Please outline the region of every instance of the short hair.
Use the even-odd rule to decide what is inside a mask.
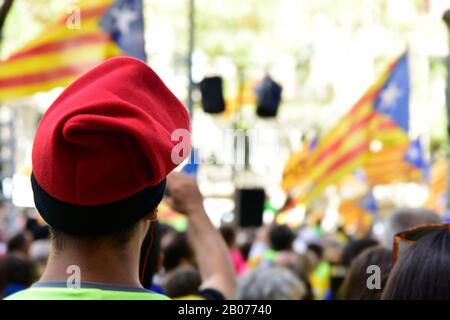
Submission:
[[[25,229],[32,233],[33,237],[34,240],[49,239],[49,229],[48,225],[42,225],[38,223],[37,219],[31,218],[27,218]]]
[[[419,239],[409,247],[399,256],[388,280],[386,288],[382,296],[383,300],[450,300],[450,256],[449,252],[450,244],[450,231],[447,227],[446,229],[433,231]]]
[[[299,300],[304,298],[307,292],[305,284],[296,277],[293,272],[292,272],[286,268],[276,267],[271,267],[267,268],[263,267],[259,267],[245,274],[238,279],[238,288],[237,299],[242,300]]]
[[[55,249],[58,251],[62,251],[69,247],[78,243],[95,244],[102,244],[112,248],[119,249],[124,248],[127,243],[131,240],[137,229],[139,222],[114,232],[104,234],[94,235],[75,235],[66,233],[50,226],[50,233],[51,239]]]
[[[350,266],[354,259],[364,251],[379,244],[375,239],[369,238],[363,238],[361,239],[351,240],[344,248],[341,255],[341,264],[345,266]]]
[[[0,259],[0,297],[8,284],[15,284],[27,286],[27,287],[31,285],[35,279],[34,278],[34,271],[33,264],[29,261],[20,257],[19,255],[13,254],[7,254]]]
[[[20,232],[12,237],[8,242],[7,245],[7,251],[10,252],[21,251],[29,249],[27,247],[30,243],[26,233],[24,232]]]
[[[320,261],[322,259],[324,254],[324,250],[322,246],[319,244],[313,243],[309,243],[307,247],[307,251],[309,251],[315,254]]]
[[[193,261],[194,255],[193,251],[188,242],[186,233],[174,232],[173,237],[169,243],[162,248],[164,257],[163,266],[166,272],[174,269],[180,265],[183,260]]]
[[[193,267],[179,267],[171,274],[164,287],[167,295],[171,298],[179,298],[185,296],[192,295],[197,293],[200,287],[202,279],[198,270]]]
[[[392,258],[392,252],[384,247],[382,246],[378,246],[367,249],[362,253],[352,262],[350,267],[340,288],[338,295],[340,299],[351,300],[379,300],[384,289],[391,270]],[[380,268],[380,288],[369,289],[367,286],[368,273],[367,275],[368,266],[375,265]]]
[[[424,208],[404,208],[396,210],[390,214],[387,218],[385,222],[385,228],[382,239],[384,245],[388,248],[392,248],[394,239],[394,236],[398,233],[409,229],[415,227],[428,224],[437,224],[442,223],[442,219],[437,213],[432,210]]]
[[[286,225],[274,225],[270,230],[269,234],[270,244],[272,249],[276,251],[288,250],[292,249],[292,244],[295,238],[295,235],[291,229]]]

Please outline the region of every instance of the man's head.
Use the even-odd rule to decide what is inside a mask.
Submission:
[[[358,239],[352,240],[345,246],[342,252],[340,259],[340,263],[344,266],[349,267],[355,258],[359,255],[364,251],[379,244],[375,239],[369,238]]]
[[[147,231],[150,220],[154,218],[154,211],[164,195],[166,177],[190,152],[189,136],[174,133],[180,130],[189,134],[189,115],[182,104],[147,65],[136,59],[122,57],[110,59],[82,76],[66,89],[46,112],[39,125],[34,142],[32,157],[33,164],[32,185],[37,209],[52,229],[53,242],[59,251],[76,244],[86,243],[118,248],[132,241],[142,241]]]
[[[201,276],[198,270],[191,266],[183,266],[177,268],[170,276],[167,280],[165,285],[165,289],[168,296],[172,298],[178,298],[190,295],[195,295],[198,291],[200,287],[202,281]]]
[[[275,251],[290,250],[292,249],[292,245],[295,238],[295,235],[291,229],[286,225],[275,225],[270,229],[269,236],[271,248],[275,250]]]
[[[174,231],[164,236],[162,240],[162,250],[164,258],[163,263],[164,268],[167,273],[181,266],[193,265],[194,253],[188,241],[187,235],[188,234]]]
[[[407,230],[411,228],[429,224],[438,224],[442,222],[441,218],[438,214],[431,210],[423,208],[406,208],[404,209],[400,209],[393,212],[387,217],[385,224],[385,228],[382,240],[385,247],[388,248],[392,248],[395,235],[400,232]]]
[[[259,267],[247,273],[240,278],[238,282],[238,291],[237,295],[239,300],[300,300],[304,298],[307,292],[306,285],[301,281],[288,269],[279,267],[271,267],[269,268]]]
[[[8,254],[1,258],[0,259],[0,299],[7,295],[15,292],[19,286],[22,289],[26,288],[31,285],[34,280],[34,269],[32,263],[27,259],[25,259],[19,255],[12,253],[13,254]]]
[[[17,234],[10,239],[9,240],[7,244],[7,251],[10,253],[20,253],[26,255],[28,255],[30,246],[31,246],[32,240],[33,240],[31,234],[27,232],[22,232]]]
[[[390,273],[392,262],[392,252],[382,246],[374,246],[367,249],[360,254],[352,261],[339,292],[340,298],[347,300],[379,300]],[[379,275],[380,287],[373,288],[369,288],[367,284],[368,272],[370,266],[377,266],[380,270]]]

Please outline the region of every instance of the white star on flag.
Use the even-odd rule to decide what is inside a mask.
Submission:
[[[419,157],[419,152],[416,148],[412,148],[408,150],[408,158],[413,161],[417,160]]]
[[[402,94],[401,90],[397,87],[395,83],[394,83],[382,91],[381,95],[380,93],[381,99],[381,104],[380,108],[383,110],[386,110],[390,108],[395,105],[396,100],[402,96]]]
[[[119,30],[122,34],[127,33],[130,31],[130,24],[138,18],[137,13],[127,8],[121,9],[114,8],[112,12],[111,13],[116,20],[117,26]]]

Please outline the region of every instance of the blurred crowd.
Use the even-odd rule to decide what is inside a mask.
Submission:
[[[141,267],[146,269],[141,284],[146,288],[174,299],[220,299],[225,298],[246,300],[358,300],[399,299],[448,299],[450,290],[450,271],[449,265],[450,229],[442,223],[440,215],[425,209],[404,209],[393,212],[385,218],[383,237],[377,237],[370,233],[358,238],[349,236],[340,228],[332,233],[324,233],[319,224],[292,229],[286,225],[269,224],[256,228],[240,228],[234,225],[224,225],[218,230],[206,227],[200,232],[178,232],[171,226],[154,221],[152,238],[144,241],[152,241],[150,253],[146,255],[144,244],[141,256]],[[25,216],[24,229],[8,239],[2,234],[0,240],[0,296],[4,297],[29,287],[42,276],[51,252],[51,234],[47,226],[39,224],[36,219]],[[394,236],[400,232],[424,225],[425,235],[393,256]],[[208,248],[208,239],[215,240],[211,233],[221,234],[228,251],[221,251],[220,245],[214,244]],[[205,217],[188,217],[189,224],[200,225],[198,220],[206,221]],[[231,261],[234,271],[232,275],[228,274],[225,268],[227,261]]]

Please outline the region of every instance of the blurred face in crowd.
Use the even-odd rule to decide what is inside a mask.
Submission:
[[[260,267],[242,276],[238,282],[238,299],[247,300],[300,300],[306,295],[306,285],[301,281],[288,269],[277,267],[272,267],[268,268]]]
[[[168,272],[177,268],[181,266],[193,266],[193,253],[191,248],[188,242],[186,234],[175,231],[170,231],[162,237],[161,242],[161,248],[163,256],[164,261],[163,266],[165,271]]]
[[[19,254],[23,257],[28,257],[31,244],[33,240],[31,233],[27,232],[23,232],[16,235],[9,240],[7,245],[8,249],[8,252],[13,253]]]

